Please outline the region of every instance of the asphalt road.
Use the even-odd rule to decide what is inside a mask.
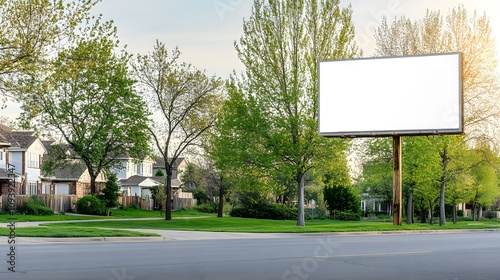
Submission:
[[[422,279],[430,280],[500,279],[500,231],[492,232],[421,234],[389,234],[354,236],[341,236],[322,234],[291,237],[285,234],[282,238],[185,240],[154,242],[109,242],[21,244],[16,247],[16,272],[8,271],[7,255],[9,251],[7,244],[0,244],[0,250],[3,260],[0,264],[0,279],[104,279],[108,280],[183,279],[253,279],[286,279],[290,280],[319,279]]]

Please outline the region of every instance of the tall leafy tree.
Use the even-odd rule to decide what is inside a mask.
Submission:
[[[318,164],[319,159],[335,160],[333,155],[344,142],[322,138],[317,135],[317,95],[318,89],[317,70],[318,60],[331,59],[351,58],[359,54],[355,42],[351,8],[341,8],[338,1],[301,0],[269,1],[255,0],[250,18],[243,25],[243,35],[235,45],[239,57],[246,69],[242,78],[234,81],[228,88],[229,98],[221,126],[226,128],[218,135],[225,137],[217,144],[228,149],[219,148],[218,151],[226,154],[234,159],[232,168],[245,172],[250,171],[269,185],[277,185],[276,178],[282,181],[284,177],[297,184],[299,209],[297,225],[304,226],[304,196],[305,174]]]
[[[58,153],[54,160],[62,161],[70,159],[76,159],[84,162],[88,170],[91,182],[90,187],[91,193],[96,193],[96,179],[99,174],[115,166],[118,157],[129,156],[139,158],[149,154],[147,126],[147,107],[141,97],[134,89],[134,82],[131,78],[127,68],[129,57],[126,53],[115,54],[115,42],[102,36],[86,40],[82,40],[76,45],[60,52],[53,63],[54,72],[49,73],[43,83],[44,87],[34,97],[38,102],[40,114],[37,125],[51,128],[61,135],[63,141],[69,145],[68,153]]]
[[[196,68],[190,64],[178,62],[180,51],[176,48],[169,54],[164,44],[157,41],[152,52],[145,55],[138,55],[134,67],[137,78],[148,99],[151,111],[158,116],[157,121],[148,127],[158,150],[164,160],[166,173],[166,190],[167,194],[166,209],[166,220],[171,220],[171,201],[172,197],[171,184],[173,166],[177,159],[189,148],[200,144],[203,134],[207,133],[214,124],[221,105],[221,91],[223,83],[220,78],[214,76],[210,77],[203,71]]]
[[[79,0],[75,1],[53,0],[0,0],[0,96],[5,97],[19,97],[24,90],[20,88],[19,80],[39,74],[44,74],[46,69],[50,66],[49,58],[72,39],[76,32],[78,24],[84,24],[91,19],[89,11],[99,0]],[[15,100],[22,101],[22,97]]]
[[[500,96],[500,89],[496,72],[497,64],[495,57],[495,44],[494,39],[491,35],[491,27],[487,16],[474,13],[471,17],[463,6],[452,9],[444,18],[439,12],[429,11],[422,19],[413,21],[404,17],[399,18],[388,24],[385,18],[375,34],[376,44],[376,56],[393,56],[440,53],[445,52],[463,52],[463,81],[465,130],[469,144],[486,139],[493,141],[495,132],[500,128],[496,120],[500,115],[500,107],[497,102],[491,102],[491,100],[498,100]],[[454,165],[449,156],[450,147],[456,147],[455,138],[451,137],[445,137],[441,140],[437,140],[440,148],[437,152],[441,158],[440,193],[440,225],[445,225],[445,192],[446,186],[450,179],[449,165]]]

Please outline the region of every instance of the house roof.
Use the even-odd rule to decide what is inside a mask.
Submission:
[[[79,162],[81,163],[75,163],[66,165],[63,167],[55,168],[54,173],[50,178],[50,179],[55,180],[74,181],[78,181],[82,175],[86,170],[86,166],[83,163]]]
[[[161,157],[157,157],[155,162],[153,164],[153,168],[165,168],[165,162],[163,158]],[[178,167],[184,160],[184,158],[183,157],[178,157],[174,163],[174,168]],[[171,161],[171,159],[167,159],[170,161]]]
[[[15,131],[10,127],[0,124],[0,142],[5,143],[10,143],[10,146],[14,147],[23,148],[27,148],[36,141],[37,137],[33,131]]]
[[[161,176],[149,177],[138,175],[134,175],[126,179],[121,179],[117,182],[122,186],[126,185],[130,186],[131,185],[135,186],[139,186],[146,181],[149,180],[153,181],[160,185],[163,185],[165,181],[165,177]],[[181,186],[181,182],[177,179],[172,179],[172,186],[173,188],[177,188]]]
[[[0,180],[6,179],[6,180],[11,179],[13,178],[9,176],[9,174],[8,170],[4,169],[5,168],[0,168]],[[14,173],[16,176],[17,177],[21,176],[21,174],[15,173]]]

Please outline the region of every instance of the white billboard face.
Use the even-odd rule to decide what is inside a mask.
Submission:
[[[349,137],[364,136],[454,134],[463,133],[462,61],[461,53],[449,53],[433,55],[341,60],[319,62],[319,134],[323,136]]]

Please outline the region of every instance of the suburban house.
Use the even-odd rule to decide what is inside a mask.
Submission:
[[[120,190],[125,196],[135,196],[147,200],[152,198],[151,189],[155,186],[165,186],[166,176],[152,176],[157,173],[160,168],[164,174],[166,174],[163,160],[159,159],[154,162],[148,159],[141,162],[131,158],[122,158],[122,170],[117,172],[119,180]],[[187,164],[183,158],[179,158],[173,168],[173,174],[171,183],[172,189],[172,205],[174,209],[179,209],[185,206],[193,206],[192,193],[182,193],[182,183],[177,176],[179,171],[185,169]],[[126,179],[122,177],[127,176]]]
[[[37,137],[33,131],[16,131],[9,127],[4,125],[0,125],[0,141],[2,144],[0,151],[0,177],[3,181],[0,195],[5,194],[5,182],[9,167],[11,167],[16,175],[16,188],[17,194],[24,195],[36,195],[42,192],[41,177],[41,172],[40,168],[43,156],[47,152],[41,140]]]
[[[75,160],[63,166],[60,166],[54,169],[53,174],[42,174],[41,180],[42,182],[42,187],[41,194],[52,194],[75,195],[78,197],[82,197],[86,195],[90,194],[90,176],[84,163],[78,160]],[[104,188],[106,178],[102,172],[96,179],[96,191]],[[55,142],[53,141],[42,141],[47,151],[50,151],[49,147]],[[44,160],[47,160],[50,156],[50,154],[44,155]]]
[[[146,158],[142,160],[138,160],[134,158],[130,157],[121,157],[117,159],[119,161],[118,166],[112,169],[112,172],[116,174],[119,180],[123,179],[127,179],[134,175],[138,175],[146,177],[152,177],[154,173],[153,172],[153,165],[154,161],[150,158]]]
[[[172,178],[174,179],[178,178],[178,174],[185,170],[187,166],[187,162],[184,158],[180,157],[176,159],[172,168]],[[157,157],[157,158],[153,165],[153,175],[156,175],[159,169],[166,176],[165,162],[163,158],[159,157]]]

